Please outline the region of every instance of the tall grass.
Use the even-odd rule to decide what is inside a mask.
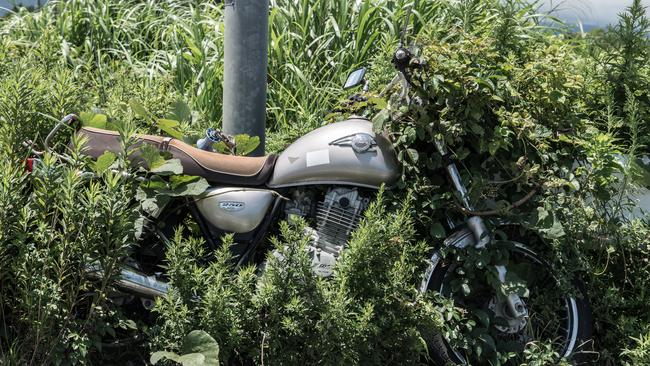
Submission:
[[[172,76],[174,89],[201,115],[196,130],[219,123],[221,118],[223,47],[223,13],[221,3],[216,1],[169,1],[52,0],[38,13],[22,12],[2,23],[1,31],[15,42],[27,45],[40,42],[44,31],[58,34],[61,57],[74,65],[84,65],[92,70],[103,91],[111,86],[107,81],[116,61],[150,80],[164,76]],[[294,136],[317,126],[331,104],[342,96],[340,86],[349,71],[362,65],[367,65],[376,54],[395,46],[400,36],[407,9],[412,8],[411,34],[417,34],[423,25],[434,20],[443,1],[375,0],[354,1],[306,0],[272,0],[270,12],[268,110],[268,124],[271,130]],[[105,107],[108,97],[102,93],[98,107]]]

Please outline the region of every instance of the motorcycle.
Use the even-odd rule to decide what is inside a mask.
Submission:
[[[148,218],[153,222],[151,235],[143,239],[139,251],[123,266],[118,284],[119,289],[139,299],[145,308],[150,309],[156,297],[162,296],[170,289],[160,268],[164,258],[164,246],[176,226],[188,219],[198,226],[207,246],[212,250],[217,249],[224,234],[234,233],[233,254],[238,266],[261,261],[265,239],[279,221],[297,216],[306,219],[311,240],[308,250],[314,272],[321,277],[334,276],[336,263],[369,204],[381,186],[392,187],[402,174],[396,153],[388,135],[374,132],[372,122],[362,117],[351,118],[321,127],[301,137],[280,154],[261,157],[232,156],[211,151],[212,142],[224,141],[228,146],[234,146],[232,139],[221,131],[211,130],[195,146],[174,138],[148,135],[136,135],[136,146],[148,146],[181,161],[184,174],[202,177],[212,186],[195,197],[179,197]],[[488,326],[495,337],[526,343],[537,340],[535,333],[540,332],[551,340],[560,357],[577,359],[590,335],[590,316],[587,300],[576,291],[562,287],[552,267],[524,242],[496,240],[482,216],[468,215],[462,223],[446,222],[452,233],[426,261],[427,267],[418,288],[422,293],[436,292],[453,299],[461,306],[471,302],[477,307],[485,309],[497,321]],[[458,295],[451,288],[462,264],[446,260],[444,250],[473,248],[479,251],[506,250],[512,263],[533,267],[538,278],[527,284],[531,294],[525,295],[515,291],[502,295],[490,289],[467,298]],[[96,159],[107,151],[121,153],[122,143],[119,132],[90,127],[79,127],[76,133],[87,140],[84,153]],[[469,357],[465,349],[439,334],[427,339],[431,357],[439,364],[469,364]],[[446,160],[445,172],[451,185],[467,212],[472,212],[467,189],[451,156],[443,141],[434,141],[435,148]],[[555,294],[552,315],[557,320],[554,329],[538,329],[533,325],[539,316],[531,301],[535,296],[536,286],[544,287],[544,294]],[[382,93],[397,86],[402,87],[398,97],[410,104],[409,83],[410,51],[400,47],[393,58],[399,72]],[[369,88],[364,80],[365,68],[351,73],[344,88],[352,88],[364,84],[364,92]],[[60,129],[76,123],[77,118],[71,114],[58,123],[44,141],[46,148]],[[503,285],[512,274],[509,265],[495,265],[493,269]],[[89,276],[101,277],[101,268],[89,267]],[[137,153],[129,157],[136,163],[142,160]]]

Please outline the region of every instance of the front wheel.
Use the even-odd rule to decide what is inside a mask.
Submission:
[[[453,299],[454,306],[459,310],[455,326],[451,324],[444,337],[441,333],[428,338],[429,353],[435,362],[440,365],[459,364],[479,365],[484,364],[519,364],[535,360],[540,364],[555,364],[562,359],[576,365],[590,360],[591,313],[580,283],[575,281],[562,282],[549,264],[536,253],[521,243],[509,241],[491,243],[488,249],[477,250],[473,248],[463,249],[470,252],[460,256],[453,248],[448,260],[437,257],[432,271],[423,284],[426,291],[435,291],[447,298]],[[509,291],[519,292],[526,315],[513,316],[509,309],[506,295]],[[508,271],[505,284],[496,280],[494,262],[500,264],[505,263]],[[465,334],[459,335],[459,328]]]

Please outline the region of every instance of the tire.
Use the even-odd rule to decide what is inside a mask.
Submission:
[[[559,296],[566,302],[566,314],[567,322],[565,349],[558,353],[569,360],[573,365],[590,364],[595,360],[591,338],[592,330],[592,316],[588,301],[586,297],[583,284],[578,280],[574,280],[571,284],[574,293],[579,296],[563,295]],[[455,351],[441,334],[433,334],[424,337],[427,342],[429,355],[436,365],[456,365],[481,364],[481,360],[469,362],[461,350]],[[450,296],[444,288],[445,280],[452,278],[455,274],[456,263],[445,263],[440,259],[435,265],[425,287],[426,291],[437,291],[446,296]],[[509,242],[513,254],[529,260],[536,265],[546,269],[554,279],[552,267],[534,252],[523,244],[516,242]],[[488,298],[482,301],[489,302]],[[462,234],[455,237],[463,237]]]

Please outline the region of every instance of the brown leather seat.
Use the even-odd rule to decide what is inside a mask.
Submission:
[[[143,143],[150,144],[162,151],[167,151],[180,160],[183,167],[183,174],[200,176],[213,183],[254,186],[263,185],[268,179],[273,169],[276,159],[275,154],[263,157],[249,157],[235,156],[211,152],[203,151],[177,139],[148,135],[137,135],[137,145]],[[118,132],[89,127],[82,127],[78,133],[86,137],[88,141],[85,146],[84,153],[95,158],[99,157],[106,151],[117,153],[121,151],[120,137]],[[131,160],[141,162],[139,154],[133,153]]]

